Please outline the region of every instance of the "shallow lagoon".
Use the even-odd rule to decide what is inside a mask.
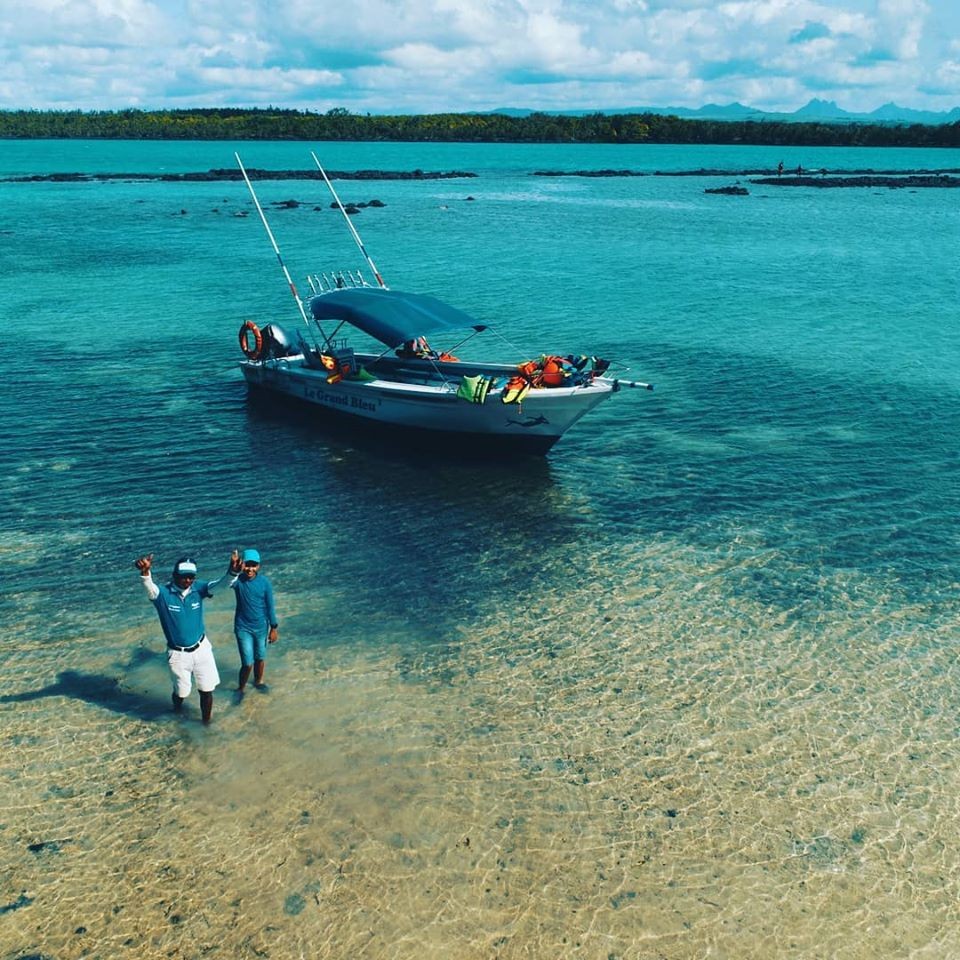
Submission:
[[[537,168],[772,168],[781,156],[755,148],[619,148],[330,144],[318,151],[329,168],[469,169],[473,181],[341,185],[344,199],[383,199],[356,222],[388,283],[440,295],[492,322],[526,353],[552,348],[615,355],[658,391],[618,396],[576,427],[543,463],[452,464],[351,443],[248,407],[237,369],[236,329],[246,317],[292,321],[292,304],[269,248],[239,184],[3,184],[1,299],[7,333],[0,460],[8,480],[0,545],[12,670],[3,695],[0,945],[10,956],[539,957],[946,957],[958,952],[956,637],[958,463],[957,210],[954,192],[753,190],[748,198],[703,195],[715,178],[533,179]],[[168,683],[153,612],[138,590],[132,557],[154,549],[161,569],[187,549],[214,575],[234,545],[259,545],[281,601],[281,642],[267,665],[271,691],[234,704],[229,598],[213,600],[208,621],[224,677],[212,729],[168,715]],[[5,143],[1,171],[204,169],[229,165],[235,144]],[[293,275],[359,261],[335,213],[314,210],[309,184],[262,184],[265,201],[298,196],[304,206],[269,216]],[[898,168],[960,167],[951,151],[808,151],[803,166]],[[308,166],[310,144],[239,144],[249,167]]]

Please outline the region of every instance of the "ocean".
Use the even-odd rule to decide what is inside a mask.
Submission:
[[[957,668],[960,369],[958,192],[951,190],[755,186],[747,169],[958,169],[960,151],[689,146],[9,141],[0,146],[0,306],[4,339],[0,401],[0,595],[10,667],[0,700],[0,955],[4,958],[600,958],[943,958],[960,956],[960,672]],[[237,329],[245,319],[296,326],[299,314],[242,182],[13,182],[5,178],[54,173],[177,173],[233,166],[235,149],[249,169],[310,169],[312,148],[329,170],[472,171],[474,179],[336,181],[343,201],[383,201],[353,220],[387,284],[445,299],[497,328],[520,360],[555,351],[608,356],[656,391],[624,391],[583,419],[541,460],[462,461],[351,439],[249,404],[238,367]],[[159,576],[189,552],[208,578],[221,574],[234,547],[258,547],[278,597],[280,640],[267,657],[268,690],[237,701],[231,596],[208,601],[207,624],[222,674],[211,727],[202,727],[196,697],[174,718],[160,630],[131,561],[152,551]],[[256,183],[283,257],[302,294],[307,273],[367,267],[320,183],[272,179]],[[645,173],[634,177],[536,176],[537,172],[608,169]],[[749,196],[707,195],[704,188],[740,183]]]

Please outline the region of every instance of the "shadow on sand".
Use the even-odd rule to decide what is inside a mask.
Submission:
[[[57,675],[57,681],[39,689],[0,696],[0,703],[28,702],[49,697],[68,697],[109,709],[121,714],[149,721],[168,716],[172,713],[169,698],[162,699],[143,695],[121,687],[119,678],[98,674],[87,674],[72,670],[64,670]],[[145,650],[134,655],[131,665],[135,665],[147,660],[153,659],[157,656]]]

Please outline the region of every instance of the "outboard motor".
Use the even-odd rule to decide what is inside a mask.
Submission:
[[[278,324],[270,323],[262,328],[263,346],[261,355],[263,359],[275,359],[295,355],[299,352],[298,347],[292,344],[289,336]]]

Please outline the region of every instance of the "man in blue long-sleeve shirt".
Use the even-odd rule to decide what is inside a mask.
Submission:
[[[197,565],[191,558],[183,557],[175,564],[170,582],[159,586],[151,579],[152,554],[138,558],[135,562],[148,597],[155,606],[167,644],[167,657],[174,683],[172,698],[174,710],[179,712],[190,693],[192,680],[196,680],[203,722],[209,724],[211,717],[214,691],[220,680],[212,648],[205,631],[203,616],[203,601],[213,596],[212,589],[224,581],[227,574],[211,581],[197,581]],[[239,556],[234,552],[228,573],[237,573],[240,568]]]
[[[253,671],[255,689],[263,691],[267,689],[264,680],[265,660],[267,643],[274,644],[278,639],[278,624],[272,587],[268,578],[260,573],[261,554],[255,549],[245,549],[242,556],[242,572],[229,584],[236,594],[236,609],[234,626],[241,662],[238,680],[238,698],[243,696],[246,684]]]

